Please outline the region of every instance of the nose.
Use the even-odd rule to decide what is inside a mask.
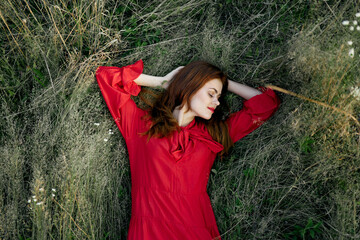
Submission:
[[[220,103],[218,99],[219,98],[214,98],[216,99],[212,101],[214,102],[216,106],[220,105]]]

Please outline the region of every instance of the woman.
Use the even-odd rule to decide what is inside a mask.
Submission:
[[[102,93],[112,115],[127,144],[130,164],[132,184],[131,192],[132,200],[132,213],[128,235],[128,239],[150,240],[173,239],[220,239],[220,235],[217,227],[210,200],[206,190],[209,174],[213,163],[217,155],[222,155],[228,151],[232,144],[251,132],[259,126],[275,112],[279,104],[279,100],[272,90],[263,88],[259,90],[228,80],[225,75],[216,67],[205,62],[193,62],[183,68],[178,68],[164,77],[157,77],[143,74],[143,62],[140,60],[134,64],[120,68],[116,67],[99,67],[96,73],[96,77]],[[138,108],[130,96],[136,96],[140,91],[140,86],[156,87],[161,86],[167,88],[148,111]],[[236,94],[246,99],[242,111],[231,114],[227,120],[222,120],[222,113],[219,107],[227,90]]]

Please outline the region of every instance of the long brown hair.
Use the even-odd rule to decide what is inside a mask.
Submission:
[[[168,87],[155,101],[146,117],[151,119],[152,124],[148,130],[142,135],[148,135],[148,140],[152,137],[165,137],[170,135],[175,131],[180,131],[177,121],[173,115],[173,110],[179,105],[181,109],[186,103],[190,110],[190,103],[191,99],[197,91],[209,81],[216,78],[221,80],[223,86],[220,98],[219,99],[220,105],[215,110],[210,120],[208,120],[197,117],[196,121],[203,122],[207,128],[209,133],[215,141],[219,142],[224,146],[224,150],[219,153],[219,156],[223,156],[233,144],[228,132],[228,127],[224,120],[224,107],[226,108],[224,97],[228,87],[228,83],[227,76],[217,67],[209,63],[202,61],[196,61],[187,65],[178,72],[170,82]]]

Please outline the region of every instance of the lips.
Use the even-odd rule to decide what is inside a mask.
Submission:
[[[209,111],[210,110],[213,114],[215,110],[216,109],[208,107]]]

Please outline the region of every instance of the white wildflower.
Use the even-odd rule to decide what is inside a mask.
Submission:
[[[35,198],[32,200],[35,202],[37,202],[37,199]]]
[[[101,124],[99,123],[94,123],[94,125],[99,126]]]
[[[360,31],[360,26],[358,26],[356,27],[357,31]]]
[[[56,192],[56,189],[54,188],[50,189],[54,192]]]
[[[30,199],[26,202],[31,203],[31,199]]]
[[[55,197],[55,194],[52,193],[51,196],[54,197]]]
[[[42,192],[44,191],[44,188],[40,188],[39,191]]]
[[[352,26],[350,26],[349,30],[352,31],[354,31],[354,27]]]
[[[347,43],[350,47],[353,43],[352,41],[348,41]]]
[[[114,134],[112,130],[113,129],[109,129],[109,134]]]
[[[349,55],[352,59],[354,56],[354,48],[351,48],[349,51]]]
[[[346,20],[342,22],[342,25],[349,25],[349,21],[347,20]]]
[[[360,17],[360,12],[358,13],[355,14],[356,17]]]
[[[34,199],[37,197],[35,195],[31,197]]]
[[[353,25],[357,25],[358,23],[355,19],[353,22]]]
[[[22,21],[25,25],[27,22],[27,20],[26,19],[22,19]]]
[[[35,205],[42,205],[43,203],[44,202],[39,202]]]
[[[109,140],[106,138],[103,140],[106,142]]]
[[[360,87],[351,87],[351,93],[350,93],[351,95],[359,100],[360,100]]]

